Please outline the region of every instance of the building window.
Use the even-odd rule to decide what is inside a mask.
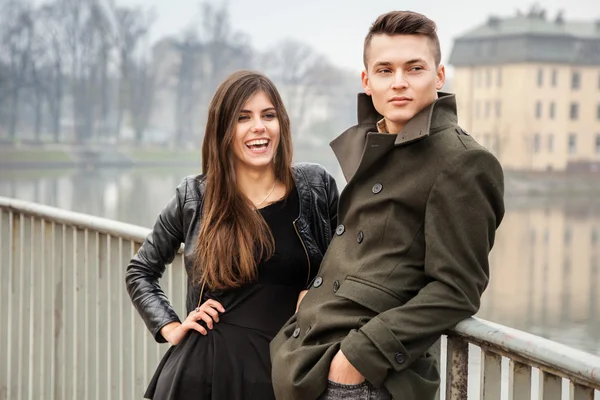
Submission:
[[[480,70],[478,70],[476,76],[476,85],[477,87],[481,87],[482,79],[482,71]]]
[[[481,103],[478,99],[478,101],[476,101],[476,106],[475,115],[476,119],[479,119],[481,115],[480,110],[481,112]]]
[[[536,106],[535,115],[537,119],[541,118],[542,112],[542,105],[541,101],[538,101],[536,104]]]
[[[552,87],[556,87],[557,85],[557,83],[558,73],[556,69],[553,69],[552,72],[552,76],[551,81]]]
[[[572,235],[571,228],[569,227],[567,227],[564,232],[564,241],[565,245],[570,245],[572,240]]]
[[[555,103],[553,102],[550,103],[549,112],[549,117],[550,119],[554,119],[555,117]]]
[[[502,70],[500,67],[497,72],[497,86],[500,87],[502,86]],[[599,86],[600,84],[600,77],[599,79]]]
[[[597,107],[597,119],[600,120],[600,104],[598,104]]]
[[[573,120],[577,120],[578,118],[578,110],[579,112],[578,103],[573,102],[575,103],[571,103],[570,108],[570,119]]]
[[[495,107],[496,113],[496,117],[499,118],[501,117],[501,106],[502,104],[500,100],[496,100]],[[599,109],[600,111],[600,107],[599,105]]]
[[[490,101],[488,101],[490,100],[486,101],[485,106],[485,118],[489,118],[490,114]]]
[[[539,133],[535,133],[533,139],[533,149],[534,153],[539,153],[540,149],[540,135]]]
[[[595,150],[596,154],[600,154],[600,133],[597,133],[595,139]]]
[[[537,77],[537,83],[538,87],[542,87],[543,85],[543,69],[539,68],[538,70]]]
[[[572,74],[571,88],[574,90],[576,90],[580,88],[580,83],[581,85],[580,78],[580,74],[578,71],[574,71]]]
[[[554,144],[554,138],[553,134],[549,134],[548,139],[548,152],[553,152]]]
[[[577,150],[577,145],[576,140],[577,138],[575,133],[571,133],[568,137],[568,144],[569,154],[575,154]]]
[[[489,69],[487,69],[486,72],[486,83],[487,87],[491,87],[492,79],[492,71]]]

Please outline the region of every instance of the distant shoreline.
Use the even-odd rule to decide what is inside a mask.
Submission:
[[[148,169],[166,169],[189,168],[196,171],[201,170],[201,152],[197,150],[183,150],[179,151],[157,148],[140,149],[134,148],[98,147],[80,147],[58,146],[54,148],[14,148],[0,147],[0,178],[11,176],[19,180],[20,171],[30,177],[34,176],[39,172],[42,177],[46,173],[53,176],[70,171],[80,171],[118,168],[119,169],[133,169],[141,171]],[[545,196],[549,195],[600,194],[600,173],[577,172],[517,171],[505,170],[505,192],[507,196]],[[337,163],[331,150],[327,148],[306,149],[302,148],[295,151],[298,161],[313,161],[321,159],[331,159],[332,163],[326,166],[332,173],[336,173]],[[338,185],[343,187],[343,181]]]

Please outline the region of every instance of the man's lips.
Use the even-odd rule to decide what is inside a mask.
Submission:
[[[388,101],[391,102],[405,102],[412,101],[412,99],[408,97],[404,96],[394,96]]]

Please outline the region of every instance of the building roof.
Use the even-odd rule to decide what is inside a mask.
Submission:
[[[456,39],[450,57],[450,64],[457,66],[471,66],[527,62],[564,63],[574,65],[600,65],[600,19],[596,21],[566,21],[560,13],[555,19],[547,19],[543,10],[532,10],[529,14],[503,18],[491,16],[486,23],[468,31]]]
[[[459,38],[464,39],[487,38],[491,37],[519,35],[564,36],[572,36],[584,39],[600,39],[600,21],[565,21],[560,18],[549,20],[538,16],[519,15],[503,19],[496,17],[490,17],[488,22],[469,31]]]

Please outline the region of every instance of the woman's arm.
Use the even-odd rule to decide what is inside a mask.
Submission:
[[[177,188],[174,196],[163,209],[157,219],[152,231],[147,237],[137,253],[131,260],[125,275],[125,279],[127,290],[134,305],[157,342],[165,342],[166,340],[161,333],[162,328],[171,323],[180,321],[176,313],[158,282],[165,270],[165,266],[173,261],[181,244],[184,240],[183,223],[183,206],[186,198],[187,182],[185,179]]]

